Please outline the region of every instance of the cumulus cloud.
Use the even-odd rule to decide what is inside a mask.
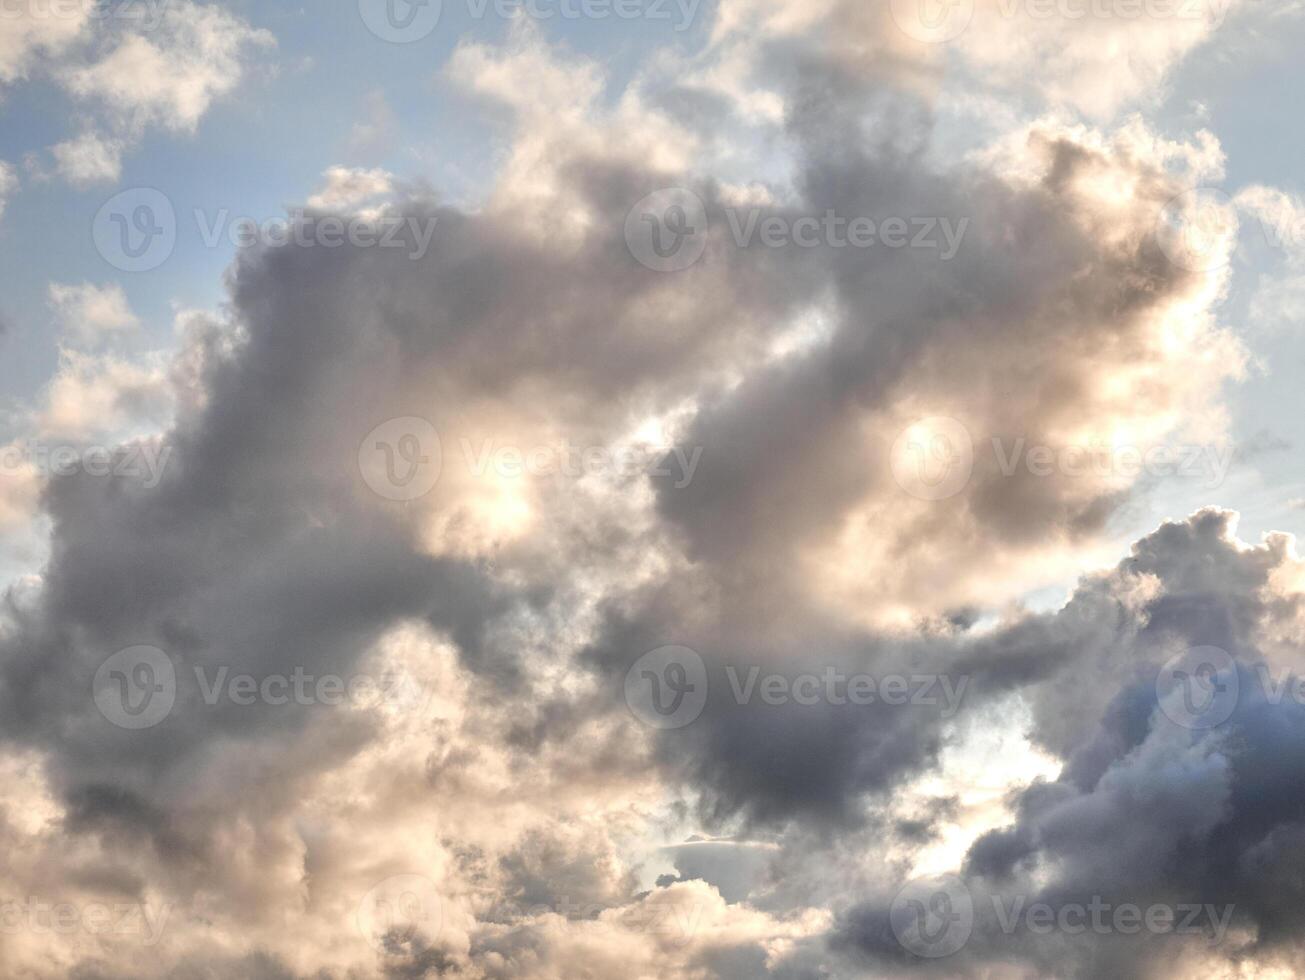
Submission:
[[[66,66],[60,74],[69,90],[78,97],[101,102],[131,128],[154,125],[192,133],[212,102],[231,92],[241,80],[251,53],[275,45],[274,37],[219,7],[196,4],[184,0],[164,6],[158,28],[148,34],[133,31],[105,38],[102,50],[84,64]]]
[[[85,186],[97,183],[117,181],[121,177],[123,141],[105,137],[93,132],[87,132],[73,139],[59,143],[51,148],[59,174],[74,185]]]
[[[20,0],[6,7],[4,16],[0,18],[0,84],[10,84],[25,77],[40,58],[60,54],[77,40],[91,20],[92,8],[90,4],[78,3],[55,5],[35,0]]]
[[[100,286],[90,283],[75,285],[52,283],[49,288],[50,303],[66,331],[83,342],[93,342],[116,333],[137,330],[140,326],[140,321],[129,307],[124,289],[118,284]]]
[[[1217,974],[1241,963],[1266,971],[1299,969],[1298,897],[1283,875],[1264,879],[1266,867],[1284,868],[1301,827],[1297,768],[1303,705],[1289,695],[1297,665],[1290,650],[1300,631],[1303,566],[1288,535],[1270,535],[1256,548],[1236,540],[1234,514],[1210,510],[1162,527],[1135,545],[1131,556],[1109,573],[1084,580],[1065,608],[974,644],[967,658],[978,684],[1018,685],[1033,707],[1033,737],[1065,762],[1057,779],[1035,781],[1015,796],[1015,821],[978,837],[958,871],[975,907],[975,932],[961,953],[946,961],[945,976],[983,976],[996,967],[1073,976],[1173,976],[1176,962],[1184,971]],[[1217,917],[1197,931],[1085,928],[1084,935],[1002,924],[1000,911],[1023,905],[1088,908],[1094,900],[1106,906],[1218,909]],[[1166,704],[1156,682],[1173,658],[1203,647],[1225,651],[1238,691],[1214,725],[1193,725],[1181,702]],[[863,963],[906,964],[913,958],[892,938],[886,898],[868,901],[849,912],[838,940]]]
[[[0,218],[2,218],[8,198],[18,186],[18,181],[13,166],[4,161],[0,161]]]
[[[391,193],[394,188],[392,174],[380,168],[366,169],[337,166],[328,169],[323,175],[325,181],[322,187],[308,198],[307,204],[311,207],[326,210],[348,210]]]
[[[1271,961],[1292,956],[1300,801],[1284,780],[1299,750],[1297,711],[1245,700],[1226,728],[1201,734],[1166,723],[1155,680],[1161,665],[1191,645],[1221,646],[1244,668],[1288,664],[1302,630],[1300,562],[1284,535],[1246,546],[1222,510],[1163,525],[1111,569],[1084,575],[1063,609],[1030,614],[1014,599],[1079,573],[1111,540],[1113,522],[1148,490],[1144,472],[1057,462],[1227,441],[1222,388],[1238,380],[1247,354],[1219,318],[1234,227],[1218,222],[1199,256],[1166,238],[1187,187],[1220,174],[1222,150],[1208,133],[1174,142],[1137,119],[1097,126],[1051,117],[1017,125],[978,152],[941,162],[932,151],[940,57],[903,33],[886,5],[724,4],[703,60],[668,80],[652,69],[617,91],[598,62],[561,53],[520,20],[502,47],[459,44],[444,75],[503,124],[502,168],[480,207],[456,208],[380,169],[330,168],[312,208],[369,212],[403,235],[434,227],[429,250],[290,242],[241,250],[219,315],[185,314],[176,354],[139,359],[67,349],[30,427],[45,438],[160,464],[142,471],[74,465],[39,477],[39,505],[50,526],[48,561],[6,599],[0,624],[3,875],[14,893],[83,910],[99,902],[136,909],[131,931],[21,929],[0,950],[6,972],[39,976],[790,978],[1071,970],[1075,976],[1156,975],[1165,962]],[[958,956],[933,969],[892,936],[892,895],[926,857],[978,896],[1236,904],[1232,947],[1004,932],[987,917]],[[239,50],[265,42],[227,14],[183,5],[160,40],[123,39],[69,83],[137,120],[186,130],[238,74]],[[646,725],[624,688],[644,654],[672,644],[695,652],[707,683],[697,717],[680,727]],[[664,273],[629,238],[637,203],[667,186],[702,205],[701,258]],[[943,701],[782,700],[739,692],[761,675],[932,679]],[[72,326],[98,334],[134,326],[120,288],[53,286],[50,300]],[[739,240],[740,223],[819,228],[825,216],[872,220],[884,234],[874,247]],[[761,129],[775,140],[775,170],[743,182],[720,134]],[[150,694],[115,723],[104,680]],[[1136,67],[1148,84],[1190,47],[1152,40],[1156,68]],[[888,244],[894,218],[919,242],[951,229],[949,248]],[[319,679],[368,681],[325,704]],[[965,780],[986,747],[1002,779]],[[156,651],[130,672],[108,658],[144,646]],[[293,677],[307,677],[313,697],[271,696]],[[141,724],[172,676],[166,712]],[[772,84],[750,99],[751,73],[765,68]],[[126,84],[168,68],[173,84]]]

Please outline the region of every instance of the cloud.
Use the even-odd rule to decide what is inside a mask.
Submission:
[[[247,56],[253,51],[276,44],[272,35],[215,6],[204,6],[183,0],[165,6],[158,29],[148,35],[130,32],[104,40],[104,51],[85,64],[69,65],[62,70],[62,78],[69,91],[80,98],[98,101],[115,113],[130,130],[153,124],[184,132],[193,132],[212,102],[230,93],[239,83],[247,67]]]
[[[105,138],[94,132],[86,132],[72,140],[59,143],[51,148],[60,176],[77,186],[88,186],[96,183],[117,181],[121,177],[123,144],[120,140]]]
[[[1101,128],[1051,118],[1021,125],[970,156],[936,160],[932,108],[940,68],[874,6],[728,5],[694,84],[648,71],[617,90],[597,61],[567,57],[521,21],[501,48],[461,43],[446,76],[497,114],[506,143],[494,185],[478,207],[453,208],[382,170],[331,169],[310,203],[327,210],[377,202],[374,215],[437,231],[428,250],[296,242],[240,250],[221,315],[185,314],[176,352],[134,360],[67,349],[30,427],[40,436],[166,460],[151,478],[74,466],[39,484],[50,549],[36,577],[7,596],[0,633],[0,765],[10,802],[0,814],[0,869],[16,893],[56,902],[129,904],[166,923],[148,948],[139,935],[21,929],[0,955],[12,975],[283,977],[519,976],[850,977],[925,969],[894,942],[883,913],[921,855],[952,862],[977,893],[1238,901],[1260,934],[1238,954],[1279,956],[1296,928],[1291,870],[1301,801],[1280,781],[1297,761],[1297,719],[1249,701],[1229,732],[1195,736],[1159,724],[1154,673],[1175,651],[1200,642],[1286,664],[1301,635],[1300,564],[1284,536],[1245,546],[1222,510],[1163,525],[1108,571],[1086,574],[1062,610],[1033,615],[1011,598],[1083,571],[1147,482],[1121,469],[1008,467],[992,446],[1134,449],[1225,440],[1221,387],[1238,379],[1246,354],[1217,318],[1229,272],[1167,251],[1160,224],[1170,201],[1223,165],[1213,137],[1171,142],[1136,119]],[[161,39],[122,39],[89,72],[131,69],[100,95],[128,116],[185,130],[232,76],[249,30],[225,14],[182,7]],[[748,699],[732,683],[751,674],[940,677],[967,684],[957,717],[937,705]],[[1154,969],[1153,952],[1125,942],[989,935],[935,971],[1073,968],[1085,977]],[[830,215],[964,228],[949,258],[928,247],[739,244],[731,230],[751,209],[786,226]],[[674,644],[697,651],[709,681],[698,717],[678,730],[647,727],[625,699],[628,672],[648,651]],[[626,235],[634,205],[667,186],[698,198],[706,221],[701,258],[674,274],[647,267]],[[174,700],[153,728],[116,724],[92,694],[110,656],[146,645],[165,659],[115,681],[149,680],[150,706],[170,664]],[[934,448],[946,416],[971,440],[972,466],[950,495],[932,498],[893,453],[904,437]],[[241,699],[227,682],[303,678],[404,679],[403,697]],[[120,289],[55,286],[55,307],[98,333],[133,320]],[[727,135],[773,127],[778,163],[763,177],[732,181]],[[976,803],[957,779],[993,727],[1000,772]],[[767,57],[773,98],[745,99],[747,72],[710,61]],[[168,93],[124,88],[133,71],[179,67]],[[595,464],[531,466],[561,445]],[[1284,867],[1281,904],[1256,879]],[[605,462],[628,448],[649,464],[624,469]],[[1227,255],[1232,231],[1220,224],[1213,255]]]
[[[977,912],[975,935],[947,965],[947,976],[981,976],[998,964],[1078,976],[1172,976],[1176,962],[1213,972],[1240,961],[1266,969],[1299,966],[1298,898],[1284,876],[1265,881],[1264,868],[1282,867],[1301,828],[1296,769],[1303,746],[1297,735],[1305,708],[1286,692],[1296,669],[1289,648],[1302,623],[1302,564],[1288,535],[1270,535],[1256,548],[1236,540],[1234,514],[1210,510],[1164,526],[1135,545],[1132,556],[1106,575],[1085,579],[1065,608],[975,644],[970,665],[1000,684],[1018,683],[1034,705],[1034,736],[1065,761],[1059,779],[1034,782],[1016,796],[1014,823],[987,833],[972,845],[962,871]],[[994,910],[1014,904],[1087,905],[1094,899],[1115,908],[1124,903],[1218,907],[1229,926],[1226,935],[1182,938],[1097,929],[1078,939],[1062,930],[1003,929]],[[1231,654],[1241,684],[1226,721],[1212,727],[1183,725],[1158,702],[1157,679],[1168,660],[1194,647],[1217,647]],[[869,901],[849,915],[842,940],[872,960],[902,961],[903,950],[884,932],[886,905]]]
[[[328,169],[323,175],[326,183],[308,199],[307,204],[312,208],[337,211],[353,209],[362,204],[370,202],[394,191],[393,175],[380,168],[371,169],[351,168],[337,166]]]
[[[138,330],[141,322],[129,307],[125,293],[120,285],[114,284],[101,287],[90,283],[71,285],[52,283],[49,288],[49,300],[65,331],[84,343],[95,343],[116,334]]]
[[[91,19],[91,5],[82,3],[55,5],[33,0],[21,0],[17,3],[9,5],[0,21],[0,84],[10,84],[27,76],[34,64],[44,56],[58,56],[79,38]]]
[[[8,198],[18,186],[18,180],[13,166],[0,160],[0,218],[2,218]]]

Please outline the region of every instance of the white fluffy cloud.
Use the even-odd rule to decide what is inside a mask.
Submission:
[[[0,219],[3,216],[8,198],[18,186],[18,179],[13,166],[0,159]]]
[[[51,149],[59,174],[75,186],[86,186],[98,183],[117,181],[121,175],[124,144],[121,140],[105,137],[94,132],[86,132],[75,138],[55,145]]]
[[[90,283],[75,285],[52,283],[49,288],[50,303],[66,332],[83,342],[95,343],[113,335],[138,329],[141,321],[130,309],[123,287],[117,283],[100,286]]]
[[[323,175],[325,182],[306,202],[310,207],[327,210],[348,210],[367,203],[373,203],[379,198],[391,193],[394,188],[393,175],[381,168],[367,169],[336,166],[328,169]]]
[[[18,0],[7,4],[0,16],[0,85],[11,83],[26,76],[36,61],[43,56],[58,55],[79,39],[91,20],[92,5],[84,2],[52,3],[41,0]]]
[[[165,6],[160,28],[148,35],[133,32],[107,41],[107,51],[88,64],[64,69],[63,78],[70,91],[82,98],[101,102],[130,126],[159,125],[182,131],[193,131],[212,102],[235,89],[244,73],[250,53],[276,44],[270,32],[251,28],[248,23],[217,6],[204,6],[182,0]]]

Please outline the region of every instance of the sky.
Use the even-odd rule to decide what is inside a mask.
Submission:
[[[1305,972],[1305,687],[1297,676],[1305,633],[1305,475],[1298,375],[1305,362],[1305,136],[1291,124],[1305,12],[1296,0],[356,0],[326,5],[178,0],[0,0],[0,974],[36,978],[606,978],[1293,977]]]

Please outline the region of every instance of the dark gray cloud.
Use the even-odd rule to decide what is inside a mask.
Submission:
[[[1058,780],[1033,782],[1014,799],[1016,822],[978,838],[960,870],[975,903],[975,935],[942,966],[931,965],[902,948],[888,926],[887,902],[867,902],[851,912],[835,944],[922,975],[979,976],[1001,962],[1075,977],[1172,976],[1176,959],[1195,955],[1211,969],[1243,960],[1296,963],[1301,923],[1294,846],[1305,827],[1305,802],[1301,781],[1305,708],[1289,694],[1297,665],[1278,658],[1274,640],[1279,628],[1299,616],[1299,596],[1278,594],[1272,575],[1291,563],[1280,537],[1254,549],[1240,546],[1230,534],[1228,513],[1207,510],[1182,523],[1168,524],[1143,540],[1115,572],[1084,584],[1061,612],[1039,618],[1050,666],[1022,674],[1023,694],[1035,707],[1034,735],[1066,762]],[[1121,905],[1218,908],[1222,928],[1197,936],[1104,931],[1072,936],[1064,930],[1003,929],[997,905],[1009,910],[1015,903],[1089,907],[1094,900],[1114,908]],[[1225,722],[1205,730],[1178,723],[1158,705],[1157,678],[1171,655],[1198,646],[1219,646],[1236,658],[1236,701]],[[1114,595],[1121,613],[1112,619],[1085,615],[1106,593]],[[1146,579],[1156,583],[1142,603],[1130,601],[1127,594]],[[1077,657],[1055,658],[1052,640],[1071,643]],[[1104,630],[1113,636],[1109,645],[1095,642]],[[1007,637],[997,636],[990,646],[1001,650]]]

